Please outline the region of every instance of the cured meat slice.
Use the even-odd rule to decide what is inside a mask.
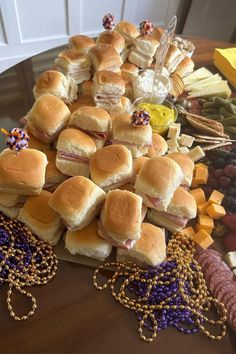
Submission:
[[[214,262],[213,262],[208,266],[210,267],[207,267],[205,272],[204,275],[205,278],[208,285],[209,285],[211,277],[215,272],[218,272],[219,268],[218,263]]]
[[[220,260],[217,260],[211,257],[206,258],[203,262],[202,260],[201,267],[202,268],[204,275],[209,266],[211,266],[213,263],[216,267],[220,267],[218,266],[222,263],[221,262]]]
[[[236,302],[235,304],[231,309],[228,319],[229,322],[231,326],[235,331],[236,329]]]
[[[223,282],[223,284],[220,283],[218,287],[216,288],[214,293],[213,295],[218,299],[220,300],[218,301],[222,301],[222,299],[225,293],[234,288],[235,288],[235,292],[236,291],[236,287],[234,283],[233,284],[231,280],[230,282]]]
[[[220,269],[212,275],[211,280],[209,286],[211,293],[214,294],[216,289],[219,284],[222,284],[222,287],[229,282],[233,281],[233,274],[231,271],[224,268],[222,269]]]

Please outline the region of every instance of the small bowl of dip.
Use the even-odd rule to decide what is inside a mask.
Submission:
[[[165,98],[160,105],[160,97],[154,95],[151,97],[141,97],[135,100],[133,104],[133,111],[143,110],[149,113],[150,117],[150,124],[152,128],[153,132],[163,135],[167,132],[171,124],[177,120],[178,115],[178,111],[172,103]]]

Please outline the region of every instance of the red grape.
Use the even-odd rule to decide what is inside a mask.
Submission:
[[[223,176],[218,179],[220,186],[225,187],[229,187],[231,184],[231,179],[229,177]]]
[[[216,169],[214,173],[214,176],[218,178],[222,176],[224,176],[224,170],[219,168],[220,169]]]
[[[233,177],[235,177],[236,175],[236,166],[231,164],[227,165],[224,169],[224,172],[226,176]]]
[[[232,232],[227,233],[224,237],[223,243],[224,243],[225,248],[227,252],[236,251],[236,233]]]

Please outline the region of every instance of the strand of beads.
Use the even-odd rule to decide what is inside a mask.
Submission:
[[[16,320],[25,320],[34,314],[37,307],[37,301],[30,293],[23,289],[24,287],[36,285],[45,285],[56,275],[58,261],[50,245],[36,238],[28,228],[24,224],[17,220],[10,220],[0,213],[0,286],[5,283],[9,283],[9,288],[7,294],[7,305],[11,316]],[[12,298],[14,289],[18,291],[23,295],[27,296],[31,300],[32,306],[31,310],[26,315],[18,316],[15,312],[12,305]]]
[[[167,248],[167,260],[158,267],[146,269],[142,269],[132,262],[116,263],[115,262],[102,265],[96,269],[93,278],[94,285],[99,291],[109,287],[112,295],[122,306],[135,312],[139,323],[138,328],[138,332],[142,340],[150,342],[156,338],[158,331],[171,326],[184,333],[188,334],[200,331],[212,339],[219,340],[225,336],[226,332],[226,311],[223,304],[209,295],[201,269],[194,257],[194,241],[190,236],[179,234],[178,233],[173,235],[169,241]],[[102,285],[98,285],[97,278],[102,269],[112,267],[115,269],[111,277]],[[221,334],[211,334],[204,326],[208,324],[221,327]],[[207,317],[208,313],[211,309],[213,304],[216,308],[218,319],[213,321]],[[144,329],[150,333],[150,337],[144,334]]]

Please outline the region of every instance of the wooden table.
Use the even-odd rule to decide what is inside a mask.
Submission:
[[[90,354],[113,354],[117,353],[128,354],[134,353],[141,354],[201,354],[229,354],[236,353],[236,333],[229,329],[225,338],[219,342],[212,341],[202,334],[184,335],[171,328],[160,332],[157,339],[150,344],[141,341],[137,332],[137,322],[134,314],[122,308],[111,296],[108,290],[100,292],[93,287],[92,278],[94,269],[73,263],[60,261],[57,276],[52,282],[45,286],[32,288],[32,293],[38,300],[38,308],[35,315],[25,322],[17,322],[10,318],[6,306],[6,286],[1,288],[0,297],[0,352],[4,354],[73,354],[77,353]],[[234,46],[226,43],[191,37],[196,47],[193,58],[197,67],[204,66],[213,69],[212,59],[215,47],[222,48]],[[1,126],[8,122],[11,127],[16,126],[16,120],[30,108],[31,98],[22,103],[14,104],[9,95],[4,102],[4,108],[7,104],[7,110],[0,109]],[[10,84],[11,76],[8,80],[3,73],[0,77],[0,86]],[[17,308],[22,311],[26,308],[21,298],[16,297]],[[21,78],[27,80],[27,70],[23,70]],[[25,63],[16,65],[17,71],[21,72],[20,65],[27,67]],[[31,71],[28,77],[32,77]],[[30,94],[25,91],[25,95]]]

